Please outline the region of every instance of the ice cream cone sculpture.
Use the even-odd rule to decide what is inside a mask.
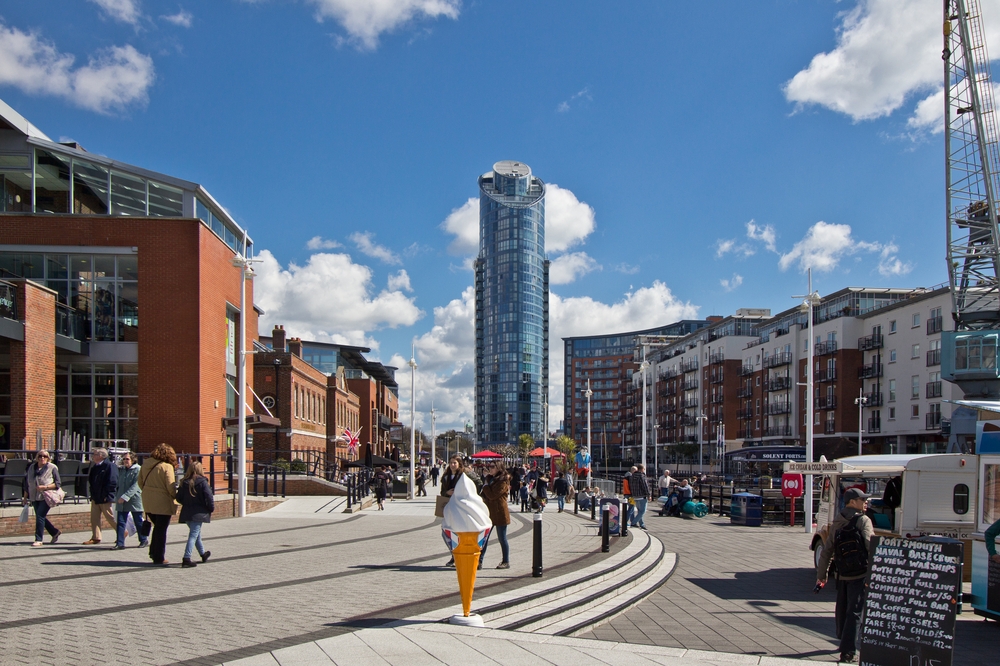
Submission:
[[[477,569],[482,548],[491,531],[492,525],[487,507],[476,492],[474,485],[464,473],[459,478],[452,496],[443,511],[442,534],[445,541],[454,558],[462,602],[464,616],[469,618]]]

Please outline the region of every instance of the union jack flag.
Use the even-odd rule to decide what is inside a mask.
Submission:
[[[343,435],[348,439],[348,449],[351,454],[357,454],[359,445],[360,428],[357,433],[352,433],[350,429],[346,428],[345,427]]]

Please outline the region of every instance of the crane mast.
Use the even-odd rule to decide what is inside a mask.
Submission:
[[[946,169],[947,257],[953,309],[954,331],[942,333],[942,377],[958,385],[968,398],[1000,399],[1000,374],[997,367],[997,344],[1000,333],[1000,239],[997,198],[1000,193],[1000,137],[979,0],[944,0],[944,102]]]

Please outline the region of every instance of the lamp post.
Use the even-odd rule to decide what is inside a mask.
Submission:
[[[593,393],[590,387],[590,380],[588,377],[587,386],[585,393],[587,400],[587,443],[588,453],[591,457],[592,462],[588,471],[587,486],[592,487],[592,476],[593,458],[591,427],[591,400]]]
[[[699,475],[703,472],[703,423],[707,421],[708,417],[703,412],[698,416],[696,417],[698,434],[699,452],[699,463],[698,467]]]
[[[432,407],[430,411],[431,421],[431,428],[432,432],[431,437],[431,466],[437,466],[436,433],[435,429],[436,417],[432,400]]]
[[[813,396],[814,374],[814,346],[812,337],[813,323],[813,307],[820,299],[818,294],[812,290],[811,268],[808,268],[808,294],[804,296],[792,296],[804,299],[802,305],[807,311],[807,339],[808,353],[807,357],[806,406],[806,461],[812,464],[814,449],[814,401]],[[812,533],[813,507],[813,475],[807,471],[805,475],[805,484],[803,501],[805,532]]]
[[[246,282],[252,279],[254,275],[251,265],[252,260],[244,256],[240,251],[232,260],[232,265],[240,269],[241,281],[240,308],[240,342],[238,364],[238,389],[237,393],[238,407],[237,459],[238,471],[237,498],[238,496],[237,517],[244,517],[246,513],[246,494],[247,490],[246,467],[246,317],[247,313],[246,292]],[[245,253],[247,245],[247,235],[245,231],[241,248]]]
[[[408,363],[411,370],[411,429],[410,448],[409,471],[408,494],[408,499],[414,499],[415,495],[414,491],[415,469],[415,456],[416,452],[415,443],[415,371],[417,367],[414,357],[414,349],[411,345],[411,358]]]
[[[659,475],[658,462],[658,431],[660,428],[660,424],[654,423],[653,427],[654,443],[654,466],[655,476],[658,477]]]
[[[646,359],[646,354],[647,346],[643,345],[643,360],[640,366],[640,370],[642,373],[642,412],[641,461],[644,468],[646,464],[646,458],[647,422],[646,407],[647,371],[649,367],[649,363]]]
[[[855,404],[858,405],[859,420],[858,427],[858,456],[862,455],[863,418],[863,408],[868,404],[868,398],[864,396],[863,387],[859,388],[859,397],[855,399]]]

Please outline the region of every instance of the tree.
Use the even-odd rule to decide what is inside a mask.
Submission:
[[[529,452],[535,448],[535,441],[529,433],[521,434],[518,440],[518,449],[521,455],[522,461],[526,461],[527,456]]]
[[[565,435],[560,435],[556,441],[556,449],[565,456],[556,463],[559,470],[566,474],[573,468],[575,455],[577,451],[577,444],[575,440]]]

